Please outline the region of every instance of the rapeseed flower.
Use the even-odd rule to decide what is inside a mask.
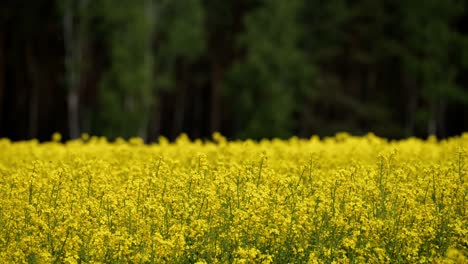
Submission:
[[[393,262],[448,263],[465,263],[467,258],[468,233],[466,211],[467,193],[468,134],[444,140],[411,138],[399,141],[390,141],[371,134],[359,138],[342,132],[334,137],[320,139],[316,136],[309,139],[229,141],[216,132],[212,141],[191,140],[184,134],[173,143],[162,137],[157,143],[146,145],[138,138],[109,142],[106,138],[83,135],[80,139],[62,143],[60,134],[54,134],[51,142],[40,143],[36,140],[15,142],[0,138],[0,263],[116,263],[389,263]]]

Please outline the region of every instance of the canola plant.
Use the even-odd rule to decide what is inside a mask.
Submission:
[[[172,143],[163,138],[153,144],[143,144],[141,139],[108,141],[104,138],[84,136],[78,140],[61,143],[57,134],[51,142],[0,140],[0,263],[466,263],[468,254],[467,204],[468,134],[444,140],[411,138],[398,141],[390,141],[370,134],[361,138],[342,133],[329,138],[246,141],[228,141],[218,133],[209,141],[190,141],[184,134]]]

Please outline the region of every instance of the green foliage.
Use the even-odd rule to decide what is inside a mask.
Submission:
[[[313,134],[327,135],[344,130],[358,135],[372,131],[381,136],[391,137],[439,135],[443,136],[467,129],[468,81],[468,36],[466,27],[468,4],[461,0],[415,0],[411,1],[369,0],[290,0],[145,0],[123,1],[99,0],[73,0],[55,1],[56,10],[48,11],[46,20],[38,11],[46,9],[48,1],[40,0],[24,6],[6,2],[0,5],[0,58],[6,74],[0,73],[0,93],[10,85],[18,97],[38,98],[36,104],[41,106],[46,97],[63,98],[63,93],[79,97],[73,121],[60,127],[78,123],[83,131],[113,137],[119,136],[128,137],[137,135],[153,139],[161,133],[172,138],[184,130],[191,136],[204,137],[216,129],[230,137],[287,137],[294,134],[307,137]],[[25,105],[24,100],[11,100],[11,106],[1,100],[3,125],[14,119],[8,113],[15,113]],[[25,110],[25,117],[15,119],[28,121],[27,125],[17,123],[18,130],[29,128],[34,131],[47,110],[33,116],[34,111]],[[40,78],[44,83],[39,87],[51,87],[42,95],[34,94],[33,85]],[[49,69],[42,69],[44,58],[52,58]],[[49,43],[64,46],[65,55],[60,48],[44,48]],[[53,93],[55,83],[68,88]],[[23,67],[27,73],[24,79],[18,72]],[[59,76],[68,82],[54,80],[49,76]],[[64,29],[69,21],[73,26],[71,31]],[[60,104],[58,99],[53,109],[62,109]],[[451,126],[457,128],[447,133]],[[59,36],[53,41],[50,36]]]
[[[390,111],[387,106],[389,99],[381,96],[375,96],[376,90],[380,88],[375,87],[378,76],[377,68],[381,65],[385,65],[388,54],[387,44],[389,40],[386,32],[389,27],[388,19],[390,15],[386,11],[385,7],[381,2],[363,0],[352,4],[342,0],[334,0],[330,1],[308,1],[302,11],[303,17],[303,23],[307,26],[305,32],[309,32],[304,39],[304,49],[308,57],[318,70],[316,77],[313,81],[315,92],[306,97],[306,102],[303,107],[304,125],[306,130],[321,134],[328,134],[344,130],[356,133],[363,133],[367,130],[378,130],[382,123],[391,118]]]
[[[297,108],[297,100],[299,95],[308,88],[313,68],[304,59],[304,55],[299,45],[302,34],[302,28],[298,21],[298,14],[302,4],[301,0],[289,1],[263,1],[255,10],[247,15],[244,20],[246,30],[239,37],[240,46],[245,50],[246,54],[243,60],[233,65],[227,77],[227,93],[230,101],[234,97],[236,108],[236,120],[240,128],[240,136],[260,137],[289,136],[293,127],[293,115]]]
[[[373,131],[386,136],[414,135],[439,132],[447,104],[468,105],[468,95],[458,81],[463,70],[467,68],[466,37],[454,26],[465,11],[462,1],[419,1],[401,2],[362,0],[352,3],[342,0],[320,1],[292,0],[250,1],[152,0],[115,3],[109,0],[99,0],[91,3],[97,27],[96,37],[104,39],[109,63],[99,85],[99,114],[96,131],[110,136],[143,134],[149,121],[151,104],[156,104],[161,92],[177,96],[191,89],[179,86],[194,82],[186,78],[210,79],[210,72],[204,72],[199,76],[186,72],[190,65],[217,62],[223,67],[223,108],[232,120],[233,135],[244,137],[287,137],[299,131],[304,135],[312,133],[327,134],[342,130],[358,133]]]
[[[148,120],[148,110],[151,105],[152,85],[152,68],[153,64],[151,46],[152,22],[147,14],[147,10],[149,1],[116,2],[107,0],[101,0],[98,7],[99,17],[102,22],[102,29],[106,34],[106,42],[110,64],[100,84],[99,97],[99,123],[98,132],[112,137],[123,136],[127,137],[144,134]]]
[[[205,51],[204,30],[204,23],[205,15],[203,7],[200,0],[182,0],[178,1],[164,0],[156,0],[156,5],[155,12],[157,23],[155,31],[156,46],[155,63],[156,79],[155,77],[156,87],[160,90],[174,90],[176,78],[176,71],[177,63],[181,61],[184,63],[192,63],[198,59]]]
[[[464,36],[459,33],[453,25],[462,14],[463,7],[461,1],[432,1],[408,1],[400,4],[402,21],[399,21],[404,36],[399,55],[402,61],[402,66],[405,70],[405,75],[414,80],[419,84],[418,94],[424,103],[418,108],[421,124],[428,122],[437,122],[446,103],[452,101],[464,104],[468,102],[468,94],[459,87],[456,82],[460,67],[453,60],[454,56],[462,55],[458,44]]]

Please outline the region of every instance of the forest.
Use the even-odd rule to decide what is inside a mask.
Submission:
[[[421,137],[432,135],[442,138],[468,131],[468,2],[461,0],[421,0],[401,1],[379,0],[224,0],[135,0],[131,1],[91,0],[2,0],[0,4],[0,138],[49,140],[52,133],[59,132],[66,139],[78,138],[83,133],[114,138],[139,136],[149,143],[162,136],[172,139],[185,132],[190,138],[208,138],[216,130],[228,138],[276,138],[326,136],[342,131],[357,135],[371,133],[388,138]]]

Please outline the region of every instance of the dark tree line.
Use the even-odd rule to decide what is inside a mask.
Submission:
[[[185,131],[191,138],[208,137],[217,130],[231,138],[309,136],[313,134],[329,135],[341,130],[359,134],[370,132],[393,138],[434,134],[441,137],[458,134],[468,130],[468,4],[461,0],[414,0],[410,1],[368,0],[289,0],[229,0],[143,0],[123,1],[101,0],[6,0],[0,2],[0,136],[15,139],[48,139],[53,132],[59,131],[67,138],[76,138],[83,132],[111,137],[140,136],[151,141],[162,135],[172,138]]]

